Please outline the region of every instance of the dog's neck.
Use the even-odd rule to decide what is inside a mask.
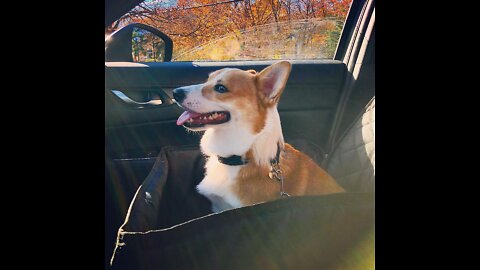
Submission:
[[[201,140],[201,148],[203,153],[208,156],[216,156],[226,157],[234,155],[243,156],[250,150],[253,157],[249,162],[253,162],[259,166],[266,167],[270,166],[270,160],[276,156],[278,142],[283,149],[284,143],[279,114],[275,106],[267,110],[265,125],[261,132],[257,134],[252,134],[249,128],[245,126],[239,121],[235,122],[237,120],[232,118],[233,123],[225,128],[207,129]]]

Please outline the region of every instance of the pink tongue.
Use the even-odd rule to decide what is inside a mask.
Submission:
[[[197,113],[189,111],[186,111],[182,113],[177,120],[176,124],[179,125],[183,125],[188,119],[196,117],[202,115],[199,113]]]

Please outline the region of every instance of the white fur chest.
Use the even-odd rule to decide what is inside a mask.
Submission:
[[[214,157],[208,159],[206,163],[206,173],[204,178],[197,187],[198,192],[208,198],[212,203],[212,211],[217,212],[240,207],[243,206],[239,199],[232,191],[232,187],[236,180],[239,170],[244,166],[229,166],[221,163]]]

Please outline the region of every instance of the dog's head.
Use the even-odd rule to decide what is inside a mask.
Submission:
[[[177,125],[182,125],[189,129],[197,131],[212,128],[228,128],[232,125],[248,125],[254,135],[259,132],[264,128],[267,109],[276,106],[283,91],[291,70],[291,64],[285,60],[274,64],[264,69],[258,73],[253,70],[244,71],[239,69],[227,68],[222,69],[212,72],[205,83],[201,84],[177,88],[173,92],[174,97],[177,104],[186,110],[177,120]]]

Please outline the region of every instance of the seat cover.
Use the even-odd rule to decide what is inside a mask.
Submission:
[[[321,196],[313,196],[293,197],[207,215],[196,219],[167,228],[147,231],[120,231],[115,256],[112,261],[114,269],[328,269],[370,269],[373,263],[374,217],[374,196],[370,193],[341,193]],[[369,267],[359,268],[360,265]]]

